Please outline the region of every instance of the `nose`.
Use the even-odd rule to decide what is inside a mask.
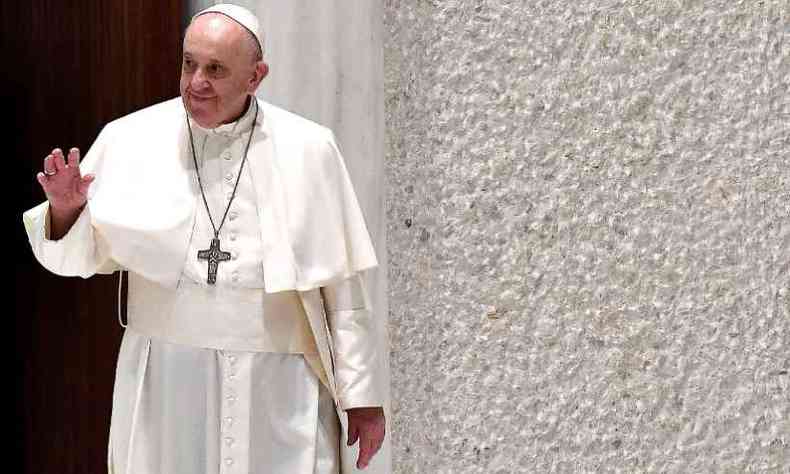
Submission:
[[[196,90],[200,90],[206,88],[208,84],[205,73],[203,72],[202,68],[198,68],[193,74],[190,81],[190,85],[191,89]]]

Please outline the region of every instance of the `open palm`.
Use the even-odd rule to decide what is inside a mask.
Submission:
[[[87,191],[96,176],[90,174],[82,176],[79,167],[80,151],[76,148],[72,148],[66,161],[60,148],[55,148],[44,160],[44,172],[37,173],[37,179],[44,191],[52,209],[62,212],[73,212],[83,206],[87,200]]]

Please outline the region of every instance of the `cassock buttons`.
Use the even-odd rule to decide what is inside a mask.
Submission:
[[[235,461],[231,458],[226,458],[225,460],[225,464],[228,466],[232,466],[234,462]]]
[[[224,440],[226,446],[232,446],[234,442],[234,439],[231,437],[225,437]]]
[[[230,153],[226,152],[223,152],[222,155],[221,155],[224,160],[229,161],[231,160],[231,156]]]
[[[229,220],[233,221],[234,220],[238,217],[238,212],[234,211],[230,211],[228,215],[229,219]]]
[[[237,237],[237,234],[234,232],[233,232],[229,235],[229,239],[232,241],[235,241]]]
[[[233,174],[229,173],[225,175],[225,180],[228,182],[232,182],[234,177]]]

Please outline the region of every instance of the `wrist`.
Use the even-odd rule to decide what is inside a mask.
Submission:
[[[76,207],[61,207],[55,206],[50,203],[49,208],[50,214],[53,218],[58,219],[69,219],[74,217],[80,214],[86,203]]]
[[[361,406],[359,407],[350,407],[345,409],[344,411],[349,412],[372,413],[383,413],[383,407],[379,406]]]
[[[66,235],[72,226],[78,219],[85,204],[76,208],[68,208],[66,209],[54,207],[50,204],[49,213],[49,224],[46,232],[48,240],[59,240]]]

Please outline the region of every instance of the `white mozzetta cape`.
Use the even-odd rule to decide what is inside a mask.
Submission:
[[[266,291],[270,293],[292,289],[307,290],[349,277],[355,273],[377,265],[375,253],[344,163],[330,130],[306,119],[258,99],[260,112],[246,164],[254,182],[257,197],[263,246]],[[179,97],[139,111],[107,124],[101,132],[80,166],[83,173],[93,173],[97,176],[90,190],[91,223],[108,247],[110,258],[116,263],[164,286],[175,287],[181,275],[196,211],[195,195],[200,193],[194,178],[194,167],[189,149],[184,107]]]
[[[382,405],[387,390],[371,374],[371,364],[378,364],[374,345],[362,343],[359,334],[370,335],[370,305],[358,273],[377,264],[374,250],[344,163],[331,130],[258,99],[260,110],[246,164],[255,187],[262,244],[265,292],[297,290],[317,346],[324,379],[335,401],[341,421],[345,423],[343,409],[356,406]],[[200,199],[188,142],[184,107],[179,97],[130,114],[106,125],[81,163],[81,173],[95,173],[86,208],[67,235],[57,242],[46,239],[48,207],[47,201],[26,212],[23,217],[33,251],[43,266],[58,275],[84,277],[124,269],[165,287],[175,289],[181,277]],[[352,472],[355,454],[343,448],[341,455],[344,472]]]

